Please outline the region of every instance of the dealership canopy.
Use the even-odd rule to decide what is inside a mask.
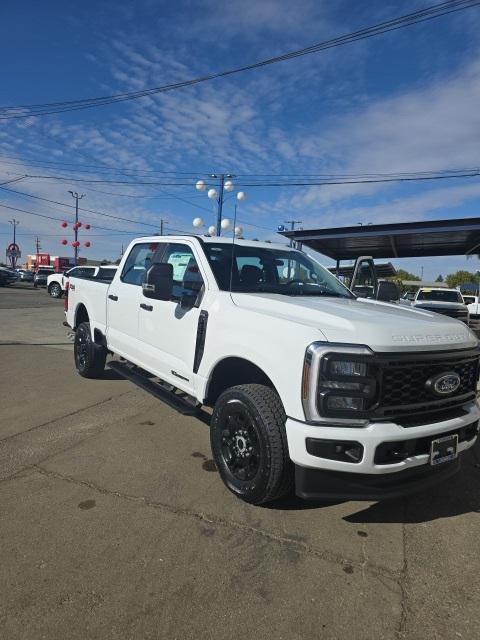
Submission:
[[[392,258],[442,256],[453,255],[467,255],[480,252],[480,218],[463,218],[465,219],[442,220],[389,224],[362,225],[324,229],[306,229],[282,232],[283,235],[335,260],[353,260],[362,255],[367,255],[376,258]]]

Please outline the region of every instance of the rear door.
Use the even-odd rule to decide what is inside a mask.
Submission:
[[[139,347],[138,330],[138,320],[140,305],[143,297],[141,285],[145,274],[151,263],[154,255],[158,247],[158,243],[141,242],[134,245],[123,265],[121,273],[116,275],[108,288],[107,303],[107,339],[109,347],[115,352],[138,364],[141,355]]]
[[[200,305],[203,295],[206,280],[197,260],[194,247],[188,243],[171,242],[167,244],[162,252],[157,254],[161,262],[173,264],[174,285],[171,300],[165,301],[143,298],[139,316],[139,337],[141,344],[141,360],[145,368],[174,385],[188,392],[194,392],[193,371],[197,334],[200,312]],[[193,302],[188,307],[182,306],[182,298],[187,294]]]

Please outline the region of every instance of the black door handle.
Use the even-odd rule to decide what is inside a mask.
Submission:
[[[151,311],[153,310],[153,306],[152,305],[148,305],[144,303],[141,303],[140,306],[143,309],[147,311]]]
[[[118,296],[110,294],[108,296],[109,299],[114,301],[118,301]]]

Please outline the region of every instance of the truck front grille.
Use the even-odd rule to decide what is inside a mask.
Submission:
[[[438,313],[461,321],[468,324],[468,316],[469,318],[468,310],[456,309],[445,309],[437,307],[419,306],[420,309],[427,311]]]
[[[434,353],[377,356],[378,370],[379,394],[376,408],[373,411],[373,420],[396,420],[401,424],[405,420],[405,426],[413,426],[416,417],[428,414],[438,413],[445,409],[445,414],[475,398],[479,371],[479,351],[475,349],[461,352]],[[460,386],[454,393],[444,396],[437,396],[427,389],[426,383],[431,377],[454,371],[460,378]],[[439,415],[436,419],[442,419]]]

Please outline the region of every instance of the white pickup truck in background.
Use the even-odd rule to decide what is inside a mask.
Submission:
[[[51,297],[57,298],[61,298],[66,290],[69,277],[88,278],[96,278],[107,281],[111,281],[118,266],[114,265],[95,266],[87,265],[84,265],[71,268],[67,271],[52,274],[47,277],[47,290]]]
[[[324,268],[303,252],[267,243],[198,236],[153,236],[132,241],[111,283],[73,277],[69,279],[67,322],[75,332],[74,357],[78,373],[89,378],[101,377],[109,353],[119,357],[108,362],[114,370],[185,414],[196,414],[202,405],[213,407],[210,430],[212,453],[223,482],[236,496],[258,505],[284,496],[294,484],[297,495],[304,498],[359,499],[375,500],[421,489],[449,477],[459,469],[461,453],[476,443],[480,415],[476,395],[479,366],[478,340],[464,323],[422,309],[402,307],[385,301],[398,300],[398,289],[389,281],[374,286],[375,299],[359,299]]]
[[[412,306],[448,316],[461,321],[468,325],[469,323],[469,310],[463,299],[461,292],[455,289],[426,287],[422,287],[418,289],[412,302]]]
[[[463,294],[464,301],[467,306],[469,314],[469,326],[478,336],[480,333],[480,319],[479,296],[477,295]]]

